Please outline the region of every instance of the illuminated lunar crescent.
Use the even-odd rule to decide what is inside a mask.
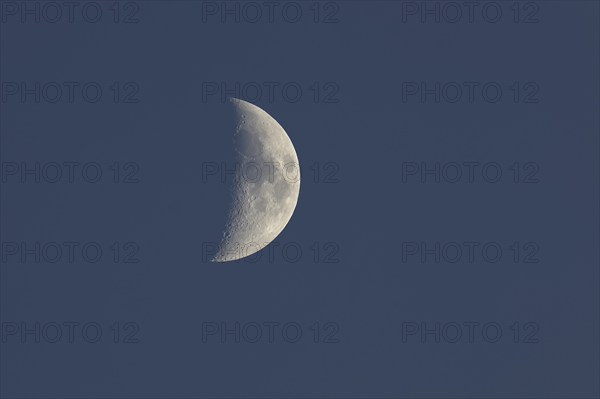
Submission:
[[[279,123],[261,108],[240,99],[230,99],[228,105],[234,108],[235,128],[233,135],[233,143],[235,151],[236,169],[231,188],[231,201],[222,238],[216,254],[211,261],[218,262],[233,261],[256,253],[275,239],[289,222],[297,204],[300,186],[300,170],[296,151],[288,135]]]

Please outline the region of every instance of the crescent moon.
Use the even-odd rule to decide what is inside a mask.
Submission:
[[[233,135],[233,144],[235,151],[235,172],[231,189],[231,201],[222,238],[212,262],[223,262],[237,260],[251,255],[259,251],[275,239],[283,230],[291,218],[298,201],[300,185],[300,169],[297,154],[289,137],[281,125],[264,110],[248,102],[230,97],[229,104],[234,109],[235,127]]]

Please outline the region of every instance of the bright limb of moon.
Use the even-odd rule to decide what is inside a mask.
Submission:
[[[261,108],[242,100],[231,98],[228,104],[234,108],[235,122],[235,130],[233,136],[236,164],[235,173],[231,190],[231,201],[223,235],[216,254],[211,261],[220,262],[237,260],[251,255],[259,251],[275,239],[289,222],[297,204],[300,186],[300,170],[296,151],[288,135],[279,123]]]

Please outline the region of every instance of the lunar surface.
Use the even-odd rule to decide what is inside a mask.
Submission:
[[[295,209],[298,200],[300,184],[300,170],[296,151],[288,135],[278,122],[262,109],[245,101],[231,98],[228,105],[234,109],[235,127],[233,134],[233,144],[235,151],[235,173],[231,187],[231,201],[221,241],[212,262],[221,262],[237,260],[251,255],[259,251],[275,239],[287,225]]]

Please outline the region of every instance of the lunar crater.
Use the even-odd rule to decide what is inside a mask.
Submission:
[[[266,246],[278,236],[290,220],[298,201],[300,182],[298,158],[293,145],[284,129],[265,111],[254,105],[239,99],[230,99],[230,104],[234,109],[236,121],[232,139],[236,157],[236,168],[234,181],[231,188],[231,203],[220,244],[213,261],[220,262],[236,260],[253,254]],[[293,164],[298,170],[296,179],[288,179],[285,165]],[[250,178],[244,173],[252,162],[252,167],[259,167],[261,173]]]

